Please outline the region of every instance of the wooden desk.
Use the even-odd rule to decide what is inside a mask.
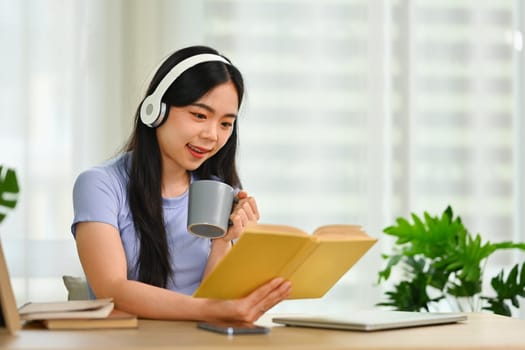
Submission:
[[[320,349],[419,349],[525,349],[525,321],[486,313],[468,315],[469,319],[465,323],[367,333],[359,332],[287,327],[274,325],[270,333],[266,335],[227,336],[196,329],[196,322],[180,322],[140,320],[138,329],[112,330],[52,331],[41,329],[23,329],[14,336],[10,336],[5,332],[0,335],[0,348],[5,349],[169,349],[229,349],[233,348],[252,349]],[[270,325],[272,315],[266,315],[257,323]]]

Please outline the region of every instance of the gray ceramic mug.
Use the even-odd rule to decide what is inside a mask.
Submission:
[[[199,180],[191,183],[189,191],[189,203],[187,227],[189,232],[201,237],[210,238],[217,238],[225,235],[229,226],[229,218],[231,213],[235,195],[234,189],[230,186],[222,182],[211,180]]]

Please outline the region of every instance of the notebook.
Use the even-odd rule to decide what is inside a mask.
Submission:
[[[20,320],[12,288],[8,270],[2,247],[1,242],[0,243],[0,329],[6,328],[9,333],[13,335],[21,328]]]
[[[337,329],[344,330],[373,331],[412,327],[454,323],[467,320],[467,316],[459,313],[440,313],[418,312],[388,311],[382,310],[364,310],[344,314],[328,315],[322,316],[318,315],[273,317],[272,321],[275,323],[292,326]]]

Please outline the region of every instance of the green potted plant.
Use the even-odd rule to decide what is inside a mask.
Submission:
[[[403,278],[386,293],[386,301],[376,304],[380,306],[388,306],[401,311],[429,311],[442,300],[448,300],[457,311],[473,311],[488,310],[498,314],[511,316],[510,303],[518,309],[520,297],[525,297],[525,263],[514,265],[506,275],[504,269],[491,278],[492,294],[483,294],[482,287],[484,269],[490,256],[498,250],[507,249],[525,250],[525,243],[516,243],[508,241],[495,243],[483,242],[479,234],[474,236],[468,232],[459,216],[455,217],[452,209],[449,205],[441,216],[432,216],[425,212],[422,218],[414,214],[411,215],[413,222],[401,217],[396,220],[397,224],[383,229],[386,234],[396,237],[393,253],[382,256],[387,260],[386,267],[378,273],[378,283],[388,280],[392,275],[393,269],[401,270]]]
[[[19,189],[18,182],[15,170],[8,168],[4,166],[0,165],[0,224],[4,219],[8,211],[14,209],[17,203],[18,199]]]

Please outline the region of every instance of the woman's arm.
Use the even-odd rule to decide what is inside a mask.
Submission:
[[[207,276],[217,264],[229,251],[232,245],[232,240],[239,238],[246,226],[257,223],[260,217],[257,205],[255,200],[253,197],[249,197],[247,192],[241,191],[237,194],[238,202],[235,206],[230,216],[232,224],[224,237],[218,238],[212,240],[211,249],[203,277]]]
[[[246,297],[238,300],[217,300],[196,298],[140,282],[127,279],[127,266],[125,254],[117,229],[108,224],[96,222],[83,222],[76,225],[76,242],[79,255],[84,271],[92,289],[98,298],[113,297],[116,308],[135,314],[142,318],[192,320],[235,320],[252,322],[259,318],[264,312],[287,297],[290,292],[290,283],[280,279],[275,279],[262,286]]]

